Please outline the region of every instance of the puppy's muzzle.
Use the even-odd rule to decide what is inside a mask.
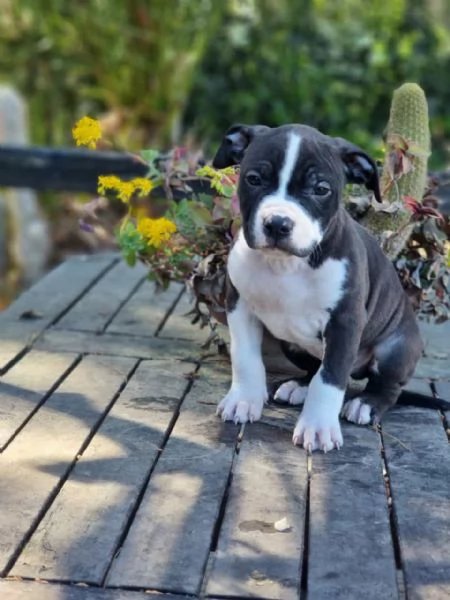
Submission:
[[[264,233],[267,239],[275,244],[280,241],[289,238],[294,228],[294,222],[289,217],[278,215],[273,215],[266,218],[263,223],[263,227]]]

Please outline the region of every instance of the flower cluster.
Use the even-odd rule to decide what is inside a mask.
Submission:
[[[176,148],[161,159],[160,153],[150,149],[142,151],[141,156],[148,165],[148,173],[146,178],[141,177],[126,181],[113,174],[99,176],[97,190],[100,198],[88,204],[84,216],[90,220],[98,220],[96,211],[100,206],[99,202],[112,195],[127,205],[127,213],[117,230],[117,240],[125,260],[132,266],[139,259],[149,266],[150,276],[165,286],[171,280],[186,281],[197,265],[213,251],[224,260],[232,238],[239,225],[239,209],[236,190],[239,173],[235,167],[219,170],[206,166],[199,169],[199,155],[194,158],[184,148]],[[73,135],[77,144],[94,148],[101,137],[100,123],[85,116],[73,127]],[[167,191],[167,209],[165,214],[156,218],[150,217],[148,202],[137,200],[149,195],[155,187],[160,187]],[[201,179],[204,190],[210,188],[210,193],[195,192],[191,185]],[[80,223],[86,230],[94,231],[90,225],[81,218]],[[174,190],[179,194],[177,200],[170,199]]]
[[[72,133],[77,146],[86,146],[91,149],[96,149],[96,144],[101,137],[101,128],[98,121],[89,117],[85,116],[78,121],[72,130]]]
[[[231,195],[232,191],[231,188],[235,182],[236,172],[235,167],[231,166],[223,169],[219,171],[208,165],[205,166],[197,170],[196,174],[201,177],[206,177],[210,179],[211,187],[217,191],[220,195],[226,196]]]
[[[137,226],[138,231],[149,244],[155,248],[159,248],[163,242],[168,241],[172,234],[176,232],[177,228],[175,224],[167,218],[163,217],[155,219],[143,217],[145,218],[138,219]]]
[[[125,203],[129,202],[134,193],[141,197],[148,195],[153,188],[153,184],[151,180],[144,178],[138,178],[128,181],[124,181],[116,176],[110,175],[108,176],[100,176],[98,182],[98,193],[103,196],[109,191],[116,192],[118,198]]]

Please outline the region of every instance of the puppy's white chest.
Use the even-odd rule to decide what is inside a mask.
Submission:
[[[229,275],[240,296],[248,304],[250,309],[275,337],[298,345],[320,359],[323,353],[322,333],[329,319],[329,311],[335,307],[342,296],[346,272],[346,262],[328,258],[318,269],[312,269],[305,260],[295,257],[282,257],[277,261],[251,250],[239,240],[230,255],[228,266]]]

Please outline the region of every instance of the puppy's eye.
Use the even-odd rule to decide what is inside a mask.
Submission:
[[[255,172],[251,172],[246,175],[246,182],[251,186],[256,187],[261,185],[262,181],[261,176],[257,173]]]
[[[314,194],[317,196],[327,196],[331,191],[331,187],[329,183],[324,181],[322,181],[317,184],[314,188]]]

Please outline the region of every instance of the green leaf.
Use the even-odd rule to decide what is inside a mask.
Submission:
[[[191,207],[190,214],[191,212],[193,222],[198,226],[201,227],[212,223],[212,217],[211,213],[207,207],[199,203],[197,203]]]
[[[145,149],[140,152],[141,157],[147,162],[151,165],[159,155],[159,153],[156,149],[150,148],[152,149]]]
[[[230,185],[223,185],[222,188],[222,194],[227,197],[232,197],[235,192],[235,187]]]
[[[118,233],[118,242],[120,247],[122,251],[126,256],[130,253],[135,254],[141,251],[145,250],[146,246],[145,240],[140,233],[136,228],[132,222],[128,221]]]
[[[140,152],[142,158],[148,163],[149,167],[148,177],[153,179],[157,179],[162,178],[162,174],[160,170],[155,166],[155,160],[159,157],[160,153],[155,149],[145,149]]]
[[[124,257],[126,262],[130,267],[134,267],[135,266],[137,257],[135,253],[131,251],[128,251],[124,253]]]
[[[214,196],[210,194],[204,193],[202,193],[198,195],[198,197],[199,201],[210,209],[214,208],[213,207],[214,200]]]

